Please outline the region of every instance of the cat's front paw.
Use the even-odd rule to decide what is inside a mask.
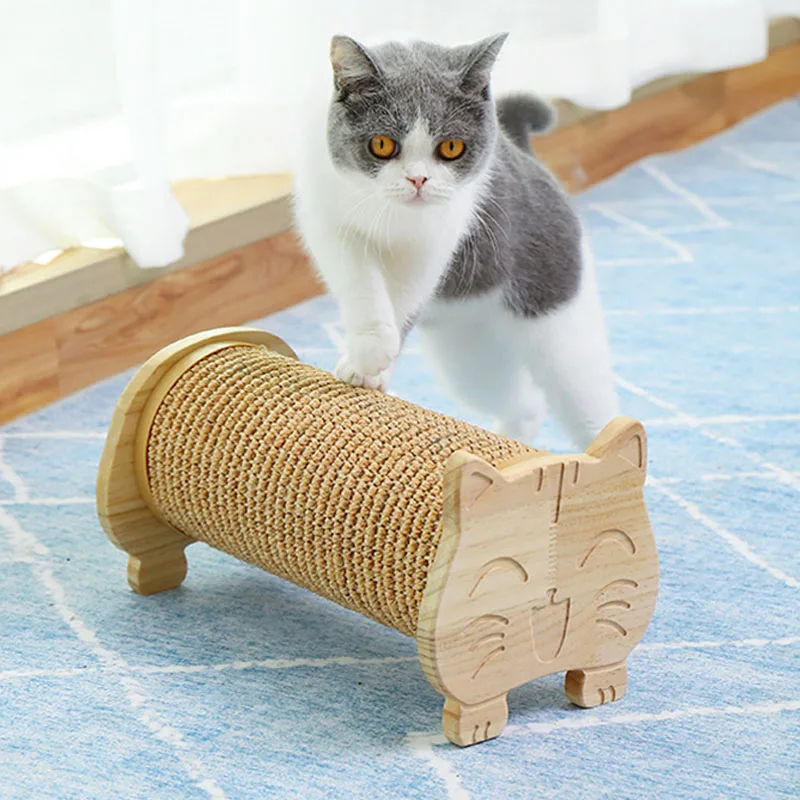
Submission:
[[[394,363],[400,351],[400,334],[394,326],[383,325],[370,331],[358,332],[348,335],[346,339],[346,353],[340,360],[335,370],[336,377],[353,385],[387,391]]]
[[[338,362],[334,371],[335,377],[351,385],[361,387],[388,392],[395,364],[391,364],[387,369],[381,371],[376,375],[365,375],[357,370],[347,356],[343,356]]]

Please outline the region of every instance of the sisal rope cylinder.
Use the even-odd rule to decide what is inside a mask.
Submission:
[[[175,529],[413,637],[416,633],[420,604],[442,530],[442,482],[447,459],[462,448],[496,466],[520,454],[536,452],[530,447],[382,393],[348,386],[327,373],[260,346],[234,345],[215,350],[171,378],[152,414],[146,437],[144,477],[153,511]]]

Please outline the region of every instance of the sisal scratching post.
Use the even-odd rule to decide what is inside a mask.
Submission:
[[[445,696],[443,727],[448,739],[462,746],[498,736],[507,722],[506,692],[536,677],[566,670],[566,693],[575,704],[589,707],[621,698],[626,686],[625,658],[642,637],[654,609],[658,582],[658,558],[642,495],[646,464],[646,435],[640,423],[622,417],[612,421],[583,455],[551,455],[379,392],[353,388],[300,361],[283,341],[258,330],[226,329],[191,336],[161,351],[139,370],[117,403],[98,476],[98,513],[108,537],[129,555],[128,580],[135,591],[148,595],[178,586],[186,575],[185,546],[200,540],[417,639],[421,665],[430,683]]]

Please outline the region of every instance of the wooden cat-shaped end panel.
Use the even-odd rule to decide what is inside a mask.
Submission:
[[[426,677],[445,697],[443,732],[456,744],[467,745],[499,735],[507,720],[506,693],[511,689],[546,674],[567,671],[566,692],[577,705],[590,706],[621,698],[626,686],[625,658],[642,637],[654,610],[658,581],[658,557],[643,498],[646,463],[646,433],[639,422],[618,417],[603,430],[584,455],[565,456],[541,453],[523,457],[496,469],[467,452],[454,454],[445,474],[443,535],[424,595],[418,629],[418,649]]]

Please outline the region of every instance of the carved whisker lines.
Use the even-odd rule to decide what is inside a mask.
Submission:
[[[630,603],[624,600],[612,600],[599,605],[597,610],[600,611],[611,608],[619,608],[627,610],[630,610],[632,606]]]
[[[494,658],[505,651],[506,649],[505,645],[501,645],[493,650],[486,655],[472,675],[472,679],[475,680],[480,673],[490,662]]]
[[[594,596],[595,601],[599,600],[606,593],[615,589],[637,589],[639,585],[635,580],[629,579],[616,579],[600,589]],[[597,613],[607,612],[615,610],[629,611],[633,607],[629,601],[619,598],[604,601],[597,606]],[[624,638],[628,636],[628,630],[621,624],[617,621],[604,616],[595,619],[595,625],[602,627],[609,628],[617,634]]]
[[[490,630],[475,641],[468,647],[471,653],[488,644],[497,644],[484,658],[472,674],[472,680],[476,679],[482,670],[490,663],[492,659],[506,650],[504,642],[507,634],[504,630]],[[474,619],[462,629],[462,635],[470,636],[475,631],[485,625],[494,626],[500,625],[504,627],[508,626],[510,620],[502,615],[488,614]]]
[[[508,557],[499,557],[486,562],[483,566],[479,575],[468,596],[472,598],[479,586],[489,575],[495,572],[506,570],[514,572],[518,575],[522,583],[527,583],[529,577],[527,572],[523,566],[515,559]]]
[[[616,579],[607,584],[596,592],[594,599],[596,601],[605,593],[617,588],[623,588],[638,589],[640,584],[636,581],[631,579]]]
[[[466,625],[462,630],[462,635],[466,635],[472,632],[473,629],[478,627],[484,623],[498,623],[504,625],[509,625],[509,619],[503,616],[494,614],[487,614],[476,618]]]
[[[609,529],[597,535],[592,545],[578,566],[579,569],[584,568],[591,557],[601,546],[607,543],[616,543],[625,550],[632,556],[636,554],[637,549],[633,540],[628,534],[621,530],[617,529]]]
[[[503,616],[494,614],[487,614],[476,618],[466,625],[462,630],[462,635],[467,635],[472,632],[473,629],[478,627],[484,623],[498,623],[504,625],[509,625],[509,619]]]
[[[497,632],[495,633],[490,633],[486,635],[472,644],[469,649],[471,652],[489,642],[502,642],[506,637],[506,632]]]
[[[608,627],[623,637],[627,637],[629,631],[616,621],[605,618],[601,618],[596,620],[595,619],[595,624],[599,626]]]

